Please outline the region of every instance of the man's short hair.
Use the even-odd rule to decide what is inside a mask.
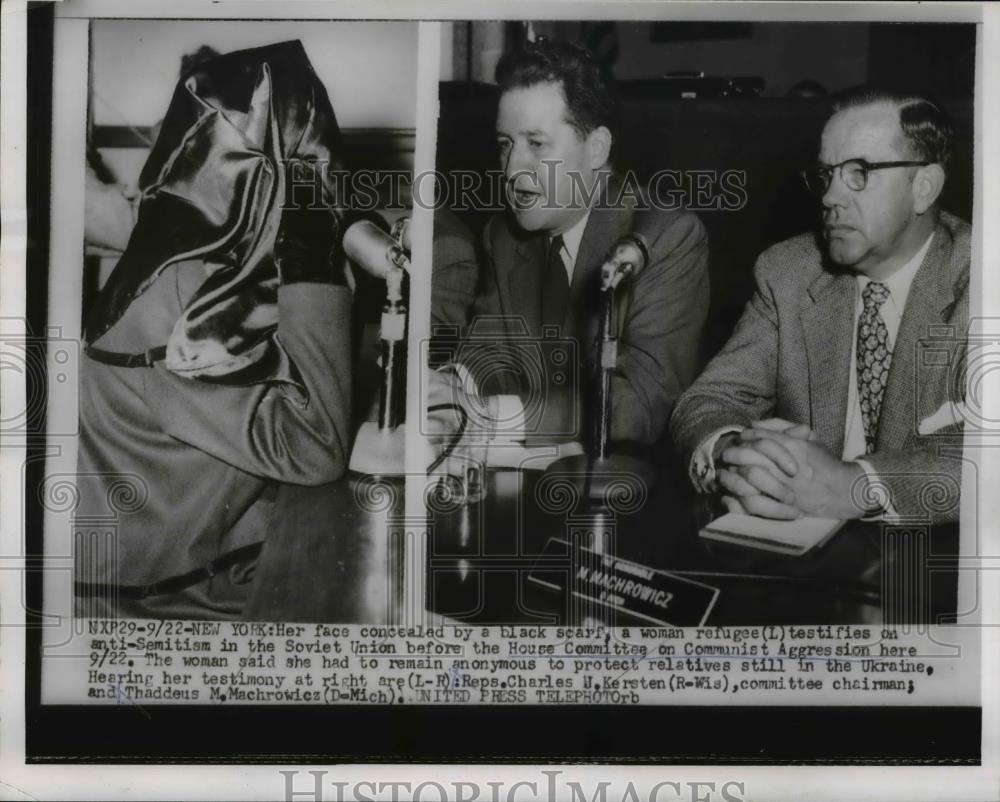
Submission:
[[[522,50],[506,52],[497,64],[495,78],[501,93],[512,89],[529,87],[544,83],[557,83],[561,85],[569,115],[568,122],[582,138],[598,127],[605,125],[614,136],[616,127],[617,103],[608,81],[590,51],[573,44],[541,38],[534,42],[529,42]]]
[[[833,112],[881,103],[890,103],[896,106],[899,114],[899,122],[906,141],[917,159],[939,164],[946,168],[951,157],[953,137],[953,126],[949,118],[939,106],[926,97],[916,94],[896,92],[879,88],[862,86],[848,89],[833,100]]]

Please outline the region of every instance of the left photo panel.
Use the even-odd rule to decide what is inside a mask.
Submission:
[[[88,620],[109,619],[375,622],[392,618],[394,561],[386,540],[386,515],[402,514],[412,173],[416,135],[418,22],[65,19],[54,19],[53,164],[53,185],[47,311],[50,387],[45,475],[37,494],[44,519],[45,615],[63,623],[47,632],[49,651],[88,632]],[[324,609],[300,609],[303,585],[328,587]],[[48,672],[45,691],[80,682],[77,672]],[[315,565],[339,566],[342,575],[314,576]],[[373,476],[388,504],[371,503]]]

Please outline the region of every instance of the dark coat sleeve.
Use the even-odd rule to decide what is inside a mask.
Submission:
[[[467,324],[469,313],[475,299],[479,270],[474,236],[456,215],[445,209],[435,211],[434,220],[431,304],[431,327],[454,326],[460,330]]]
[[[469,318],[470,325],[465,328],[459,359],[471,372],[481,394],[485,396],[503,394],[526,396],[531,393],[527,379],[516,367],[520,360],[508,343],[508,329],[518,324],[513,310],[506,310],[501,302],[498,273],[495,266],[499,244],[503,237],[503,221],[495,216],[488,221],[483,232],[483,256],[480,262],[474,298]]]
[[[471,316],[472,320],[482,317],[490,317],[502,315],[503,311],[499,295],[499,289],[497,273],[494,263],[496,257],[494,240],[497,235],[496,230],[501,225],[496,217],[492,217],[485,225],[483,235],[483,244],[485,255],[477,282],[474,302]]]

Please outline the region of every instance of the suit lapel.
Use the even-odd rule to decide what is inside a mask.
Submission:
[[[541,335],[541,277],[543,273],[546,249],[544,235],[515,240],[512,249],[511,267],[507,276],[507,289],[508,301],[505,314],[524,321],[529,334],[536,337]],[[511,332],[516,335],[524,332]]]
[[[839,455],[843,449],[844,429],[846,418],[853,335],[856,284],[853,277],[824,272],[810,285],[809,294],[812,301],[802,311],[801,317],[808,364],[811,419],[811,426],[822,442],[829,445],[835,454]]]
[[[916,377],[916,358],[920,340],[927,336],[927,326],[947,321],[946,313],[955,300],[954,288],[950,285],[947,268],[950,256],[949,239],[939,227],[935,239],[913,279],[893,350],[893,355],[880,418],[876,444],[878,450],[903,448],[908,435],[916,430],[917,416],[916,401],[918,391]]]
[[[601,309],[600,268],[613,243],[631,229],[632,214],[627,207],[613,204],[610,199],[616,198],[620,187],[617,177],[612,175],[607,184],[602,187],[599,199],[592,209],[580,246],[574,268],[570,291],[570,302],[564,330],[577,338],[585,353],[589,353],[596,339]],[[634,282],[628,282],[618,290],[616,300],[616,313],[619,330],[624,321],[624,311]]]
[[[570,290],[570,297],[563,329],[568,335],[577,337],[582,348],[589,348],[596,334],[596,319],[599,281],[598,274],[605,255],[617,235],[616,218],[613,210],[607,208],[601,203],[591,211],[580,245],[574,266]]]

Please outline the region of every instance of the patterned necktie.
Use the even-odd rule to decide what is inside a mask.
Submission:
[[[546,269],[542,284],[542,324],[548,326],[561,326],[564,319],[569,296],[569,285],[567,273],[561,254],[563,239],[561,235],[554,236],[549,245]]]
[[[868,283],[862,294],[863,308],[858,324],[857,347],[857,368],[858,390],[866,442],[866,454],[874,451],[884,391],[888,376],[892,354],[888,338],[888,331],[879,309],[889,297],[889,290],[883,283],[873,281]]]

